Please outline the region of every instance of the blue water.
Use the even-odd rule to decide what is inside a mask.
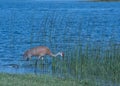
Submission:
[[[13,1],[15,2],[0,2],[0,72],[17,73],[34,73],[34,60],[30,60],[29,62],[23,61],[22,54],[23,56],[24,51],[32,47],[41,45],[48,46],[53,53],[57,53],[59,51],[73,50],[74,48],[80,44],[84,46],[89,43],[92,47],[96,44],[102,44],[102,48],[108,46],[110,41],[112,41],[117,44],[120,44],[120,3],[118,2],[76,2],[48,2],[30,1],[32,2],[26,1],[21,1],[17,2]],[[40,73],[52,73],[52,68],[50,64],[52,63],[52,58],[46,57],[43,61],[47,61],[48,65],[50,65],[46,67],[41,69],[36,70]],[[15,65],[15,67],[14,67],[11,65]]]

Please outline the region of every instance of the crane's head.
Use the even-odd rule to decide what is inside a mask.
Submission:
[[[64,57],[64,53],[62,52],[61,51],[61,56]]]
[[[63,59],[64,57],[64,53],[63,52],[59,52],[59,54]]]

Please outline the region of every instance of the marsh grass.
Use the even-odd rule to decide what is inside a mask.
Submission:
[[[71,77],[77,80],[82,79],[86,79],[84,78],[90,79],[94,79],[100,81],[104,80],[106,82],[119,83],[120,81],[120,61],[120,53],[119,55],[120,49],[120,45],[118,44],[111,43],[108,49],[104,49],[98,46],[98,45],[94,47],[90,47],[88,46],[83,49],[82,48],[81,46],[78,47],[72,50],[75,50],[70,52],[70,50],[65,52],[66,54],[64,61],[61,61],[59,65],[59,62],[58,64],[55,58],[53,61],[53,69],[54,73],[60,71],[61,71],[62,75],[66,78],[71,78]],[[55,65],[56,64],[58,65]]]

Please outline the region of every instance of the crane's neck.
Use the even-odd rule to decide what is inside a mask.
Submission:
[[[61,55],[61,53],[59,52],[56,54],[51,53],[50,55],[53,57],[58,57],[56,56]]]

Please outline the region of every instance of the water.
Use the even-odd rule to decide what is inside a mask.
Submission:
[[[25,1],[27,2],[21,1],[17,2],[13,1],[15,2],[1,2],[0,5],[0,72],[17,73],[35,73],[34,68],[35,60],[33,59],[28,62],[24,61],[23,60],[22,56],[25,50],[26,50],[32,47],[41,45],[48,46],[53,53],[58,53],[56,52],[61,51],[65,52],[68,49],[72,49],[77,46],[81,43],[82,46],[85,46],[89,42],[91,46],[95,46],[93,44],[97,43],[102,44],[103,47],[109,45],[110,40],[111,41],[119,45],[120,41],[120,15],[119,17],[120,11],[120,7],[119,2],[109,2],[111,3],[103,2],[104,3],[98,2],[99,3],[91,2],[40,2],[30,1],[32,2]],[[52,65],[51,67],[52,60],[53,59],[48,56],[43,60],[45,60],[44,64],[48,63],[49,66],[44,67],[46,68],[41,68],[37,69],[37,73],[52,73]]]

